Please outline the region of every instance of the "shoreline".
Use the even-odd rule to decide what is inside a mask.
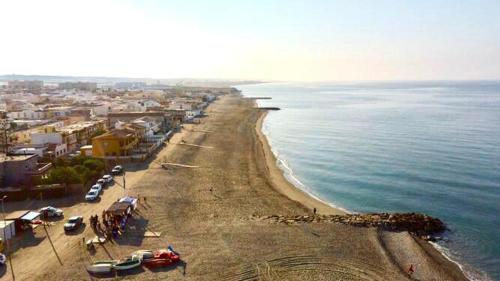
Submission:
[[[349,213],[333,206],[328,203],[301,189],[288,180],[285,175],[285,171],[279,167],[276,156],[272,150],[266,136],[263,132],[262,128],[264,120],[268,113],[267,111],[261,111],[255,124],[255,128],[258,139],[261,143],[269,176],[270,184],[279,192],[291,200],[297,202],[302,205],[311,210],[315,207],[319,214],[332,214],[339,215]],[[434,265],[442,266],[448,271],[450,275],[454,276],[458,279],[469,280],[469,275],[464,270],[464,266],[441,251],[432,243],[420,239],[409,234],[409,235],[418,247],[418,250],[429,257]]]
[[[236,95],[226,95],[207,108],[207,115],[200,123],[186,126],[180,134],[175,134],[170,143],[145,163],[136,163],[126,167],[128,187],[126,191],[120,187],[121,180],[119,176],[115,183],[103,192],[100,202],[75,204],[58,200],[37,201],[38,207],[47,204],[61,207],[68,216],[79,214],[85,217],[95,214],[95,210],[103,210],[125,193],[146,199],[142,200],[126,232],[111,243],[96,248],[92,254],[82,250],[82,237],[93,237],[97,234],[90,227],[82,228],[80,235],[65,235],[62,221],[55,222],[47,231],[37,231],[35,235],[40,242],[34,247],[23,247],[13,256],[14,268],[19,279],[48,280],[84,280],[91,278],[84,269],[91,261],[118,259],[141,249],[163,249],[166,242],[182,253],[182,262],[168,270],[151,270],[144,268],[130,274],[109,276],[102,280],[121,278],[133,280],[326,280],[409,280],[406,271],[410,263],[416,266],[415,278],[422,280],[466,280],[458,269],[436,251],[423,249],[431,246],[405,232],[391,232],[372,227],[360,227],[339,223],[317,220],[306,223],[279,223],[260,218],[278,215],[289,217],[312,215],[312,209],[303,204],[302,198],[318,208],[321,204],[286,180],[273,155],[262,132],[259,139],[258,124],[262,125],[265,111],[255,109],[250,101],[242,99]],[[166,160],[179,164],[196,165],[201,168],[179,168],[164,169],[159,165]],[[145,238],[146,231],[159,232],[160,239]],[[324,212],[339,212],[334,208],[323,204]],[[54,254],[55,250],[65,263],[62,268]],[[195,146],[178,145],[182,139]],[[12,280],[6,275],[0,275],[0,280]],[[51,242],[45,237],[50,234]],[[296,194],[291,200],[289,194]]]
[[[312,213],[313,208],[317,208],[317,213],[322,214],[333,214],[337,215],[346,214],[346,212],[338,208],[336,208],[306,192],[296,186],[287,179],[282,169],[277,164],[277,159],[272,151],[267,139],[262,130],[263,121],[267,115],[267,111],[260,112],[255,126],[258,139],[262,145],[270,182],[276,190],[290,199],[299,203],[308,208]]]

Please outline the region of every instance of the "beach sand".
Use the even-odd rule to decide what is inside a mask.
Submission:
[[[343,213],[315,200],[286,181],[260,129],[265,112],[255,108],[253,101],[234,95],[222,97],[208,108],[200,124],[188,126],[148,163],[127,165],[127,190],[123,190],[116,184],[105,191],[100,202],[94,204],[82,203],[64,205],[65,215],[99,213],[122,194],[141,195],[141,204],[125,235],[116,241],[99,246],[93,254],[83,249],[81,243],[82,236],[91,237],[93,232],[88,227],[77,236],[62,235],[62,222],[58,222],[48,230],[64,265],[59,264],[43,234],[38,230],[39,240],[36,244],[20,249],[13,257],[17,280],[90,280],[84,268],[90,261],[121,258],[138,249],[157,249],[172,245],[181,255],[183,262],[176,266],[153,270],[142,268],[119,274],[128,280],[410,280],[404,270],[412,263],[415,269],[414,280],[465,280],[459,268],[425,242],[415,239],[407,233],[391,233],[372,228],[364,228],[332,223],[313,223],[289,225],[255,219],[255,216],[312,214],[312,208],[316,207],[320,213]],[[172,167],[166,170],[160,166],[164,161],[197,167]],[[143,238],[146,231],[162,232],[160,238]],[[176,145],[182,139],[187,143],[200,146]],[[2,280],[9,280],[9,271],[3,273]],[[60,206],[57,200],[49,203]]]

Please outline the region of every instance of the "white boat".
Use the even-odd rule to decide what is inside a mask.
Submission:
[[[116,271],[127,270],[140,266],[142,262],[142,261],[141,257],[137,255],[133,255],[135,256],[128,257],[124,259],[119,261],[115,264],[113,265],[113,269],[118,270]]]
[[[134,252],[133,251],[132,256],[136,256],[140,257],[144,262],[144,260],[153,258],[154,254],[155,253],[151,250],[138,250]]]
[[[87,267],[87,271],[91,273],[107,273],[111,272],[114,268],[114,265],[119,261],[113,260],[106,260],[104,261],[97,261]]]

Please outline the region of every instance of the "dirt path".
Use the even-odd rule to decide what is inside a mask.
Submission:
[[[170,244],[181,253],[183,262],[176,266],[152,271],[144,268],[129,272],[122,278],[138,280],[368,280],[406,280],[406,276],[388,252],[392,250],[381,243],[378,231],[373,228],[359,228],[338,224],[315,223],[291,226],[248,219],[253,215],[270,215],[275,214],[290,215],[311,213],[311,209],[286,197],[271,180],[262,144],[255,132],[255,125],[262,113],[253,107],[252,101],[235,96],[226,96],[209,107],[206,117],[201,119],[201,124],[187,126],[182,135],[176,134],[171,142],[178,143],[182,140],[191,145],[169,145],[148,163],[127,166],[127,194],[147,196],[147,202],[140,205],[138,214],[134,215],[125,235],[113,243],[107,243],[91,255],[82,249],[80,242],[83,236],[91,236],[88,227],[83,233],[73,236],[64,236],[61,222],[50,228],[51,236],[65,266],[60,266],[46,239],[42,239],[38,244],[21,249],[14,255],[14,264],[17,280],[90,280],[84,268],[91,260],[123,257],[138,249],[150,249],[163,248]],[[64,208],[67,217],[74,214],[82,214],[87,217],[91,214],[99,213],[125,192],[116,184],[104,192],[101,202],[95,204],[81,203]],[[163,170],[160,165],[167,162],[200,167],[198,168],[173,167]],[[162,232],[160,238],[143,238],[146,231]],[[440,280],[454,280],[445,271],[436,271],[441,276],[435,276]],[[399,236],[387,238],[397,240],[389,246],[398,245]],[[422,251],[418,246],[411,244],[411,251]],[[9,275],[5,274],[1,280],[7,280]],[[431,261],[424,266],[435,266]]]

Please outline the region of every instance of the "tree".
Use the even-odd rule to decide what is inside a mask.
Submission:
[[[65,167],[69,164],[68,163],[64,158],[58,158],[57,160],[56,158],[55,165],[57,167]]]
[[[88,159],[83,162],[83,166],[84,166],[90,170],[97,171],[95,172],[100,172],[104,170],[104,164],[102,160],[96,159]]]
[[[85,184],[91,180],[92,180],[98,177],[98,173],[95,171],[91,170],[86,167],[82,165],[76,165],[78,166],[74,166],[75,171],[80,175],[81,180],[83,184]]]
[[[68,185],[69,184],[81,183],[81,179],[80,176],[74,168],[70,167],[57,167],[52,169],[49,175],[49,180],[47,180],[51,183],[56,183]]]
[[[85,161],[90,158],[83,155],[81,155],[71,158],[70,163],[71,166],[82,165],[83,165],[84,161]]]

